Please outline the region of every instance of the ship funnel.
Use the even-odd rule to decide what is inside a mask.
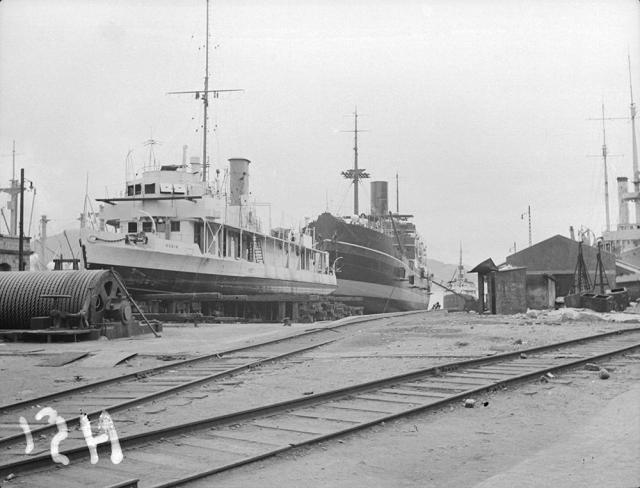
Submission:
[[[190,157],[190,163],[191,171],[194,173],[200,173],[202,169],[202,165],[199,157]]]
[[[371,214],[375,217],[380,217],[388,215],[388,181],[373,181],[371,184]]]
[[[625,198],[628,192],[628,177],[617,177],[618,189],[619,213],[619,224],[624,225],[629,224],[629,203]]]
[[[248,159],[240,158],[229,158],[230,168],[230,205],[240,205],[245,201],[249,194],[249,166],[250,162]]]

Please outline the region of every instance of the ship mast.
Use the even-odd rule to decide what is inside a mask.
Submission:
[[[399,185],[398,172],[396,172],[396,214],[400,215],[399,214]]]
[[[0,192],[4,192],[10,195],[9,211],[10,209],[9,218],[9,223],[7,223],[5,218],[5,224],[10,236],[17,236],[18,232],[18,205],[19,201],[18,196],[20,193],[19,181],[16,177],[15,161],[17,156],[15,141],[14,139],[12,149],[12,178],[10,181],[10,186],[6,188],[0,188]],[[4,212],[1,213],[4,219]]]
[[[608,155],[606,143],[605,115],[604,102],[602,104],[602,123],[603,137],[602,154],[604,170],[604,193],[605,201],[606,223],[606,231],[610,231],[610,218],[609,201],[608,182],[607,159],[607,155]]]
[[[359,215],[359,181],[370,177],[371,176],[362,169],[358,168],[358,133],[364,131],[358,128],[358,119],[357,106],[354,112],[354,131],[342,131],[345,132],[354,132],[354,168],[341,172],[344,178],[352,180],[354,185],[354,215]]]
[[[632,80],[631,69],[630,54],[628,54],[629,81],[630,87],[630,112],[632,135],[632,150],[633,172],[633,177],[634,191],[637,197],[640,193],[640,175],[638,165],[638,156],[636,134],[635,124],[636,108],[633,97]],[[636,223],[640,225],[640,200],[636,199],[635,202],[635,207]]]
[[[464,270],[462,260],[462,243],[460,240],[459,259],[459,264],[458,268],[459,280],[462,281],[463,273],[464,275]]]
[[[610,218],[609,201],[608,178],[608,171],[607,160],[611,157],[616,157],[620,155],[609,154],[606,142],[606,133],[605,120],[614,120],[618,118],[605,117],[605,113],[604,100],[601,105],[602,109],[602,115],[600,118],[590,119],[591,120],[598,120],[602,121],[602,129],[603,141],[601,153],[600,155],[594,155],[588,157],[601,157],[603,162],[604,178],[604,191],[605,207],[606,231],[610,232]]]
[[[354,132],[354,172],[353,176],[354,188],[354,215],[359,215],[359,182],[358,159],[358,120],[357,107],[354,113],[354,121],[355,125]]]
[[[209,74],[209,0],[206,0],[206,33],[205,56],[205,69],[204,90],[202,98],[203,102],[203,138],[202,181],[207,182],[207,169],[208,165],[207,156],[207,141],[208,109],[208,96]]]
[[[206,32],[205,55],[205,67],[204,90],[179,91],[169,92],[167,94],[195,94],[195,99],[201,99],[203,103],[203,136],[202,159],[202,181],[207,183],[207,170],[208,166],[207,155],[208,117],[208,109],[209,93],[213,94],[213,99],[218,98],[219,93],[226,92],[230,92],[245,91],[242,89],[217,89],[209,90],[209,42],[210,38],[209,19],[209,0],[206,0]]]

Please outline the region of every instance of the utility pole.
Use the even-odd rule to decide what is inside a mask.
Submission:
[[[524,216],[527,215],[528,221],[528,244],[530,248],[532,245],[532,234],[531,213],[531,209],[530,205],[528,205],[526,213],[522,213],[521,215],[521,219],[524,220]],[[515,242],[514,245],[515,247]]]
[[[529,247],[533,246],[532,245],[532,233],[531,214],[531,209],[529,204],[527,212],[528,214],[528,239]]]
[[[24,252],[24,245],[23,247],[24,239],[24,168],[21,168],[20,173],[20,206],[19,229],[19,250],[18,254],[19,264],[19,271],[24,271],[25,269],[23,258]]]

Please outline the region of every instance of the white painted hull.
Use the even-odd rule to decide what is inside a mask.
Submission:
[[[295,294],[314,294],[325,295],[334,292],[336,288],[336,280],[334,275],[307,270],[295,269],[231,258],[224,258],[208,255],[188,255],[151,249],[144,246],[130,245],[122,243],[107,244],[85,241],[83,246],[88,269],[105,268],[114,268],[122,275],[128,288],[135,290],[166,292],[217,292],[225,294],[247,294],[270,293]]]

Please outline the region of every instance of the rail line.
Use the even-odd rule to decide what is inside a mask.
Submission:
[[[57,426],[47,423],[47,419],[37,421],[32,417],[44,406],[51,407],[66,420],[67,427],[71,427],[68,442],[85,441],[79,427],[81,414],[86,414],[89,420],[96,420],[103,411],[119,412],[187,390],[272,362],[284,359],[330,343],[336,339],[335,330],[346,327],[417,312],[402,312],[368,316],[349,317],[331,323],[326,327],[316,327],[275,339],[182,360],[62,390],[38,397],[0,406],[0,449],[0,462],[7,456],[16,458],[16,453],[6,450],[25,439],[17,420],[21,416],[27,417],[32,436],[43,436],[56,432]]]
[[[5,447],[17,441],[22,441],[24,437],[18,426],[17,420],[20,415],[32,415],[45,405],[53,408],[64,417],[69,426],[79,424],[79,411],[85,412],[91,420],[97,418],[104,409],[110,412],[119,411],[235,374],[271,362],[283,359],[333,342],[336,336],[329,331],[314,330],[308,332],[253,345],[201,356],[87,384],[0,407],[0,447]],[[32,435],[40,435],[56,429],[55,425],[47,425],[45,419],[38,427],[31,429]],[[35,425],[39,422],[29,421]]]
[[[89,464],[86,447],[67,450],[63,452],[71,461],[67,467],[56,466],[47,453],[21,461],[0,465],[0,476],[15,475],[11,486],[62,486],[71,488],[83,486],[98,478],[103,486],[137,486],[160,488],[178,486],[302,446],[326,440],[393,419],[438,408],[448,403],[510,384],[537,378],[544,374],[619,355],[640,347],[640,327],[601,334],[493,356],[450,363],[325,392],[129,436],[119,439],[125,458],[120,464],[111,464],[108,457],[109,445],[99,447],[100,459],[97,464]]]

